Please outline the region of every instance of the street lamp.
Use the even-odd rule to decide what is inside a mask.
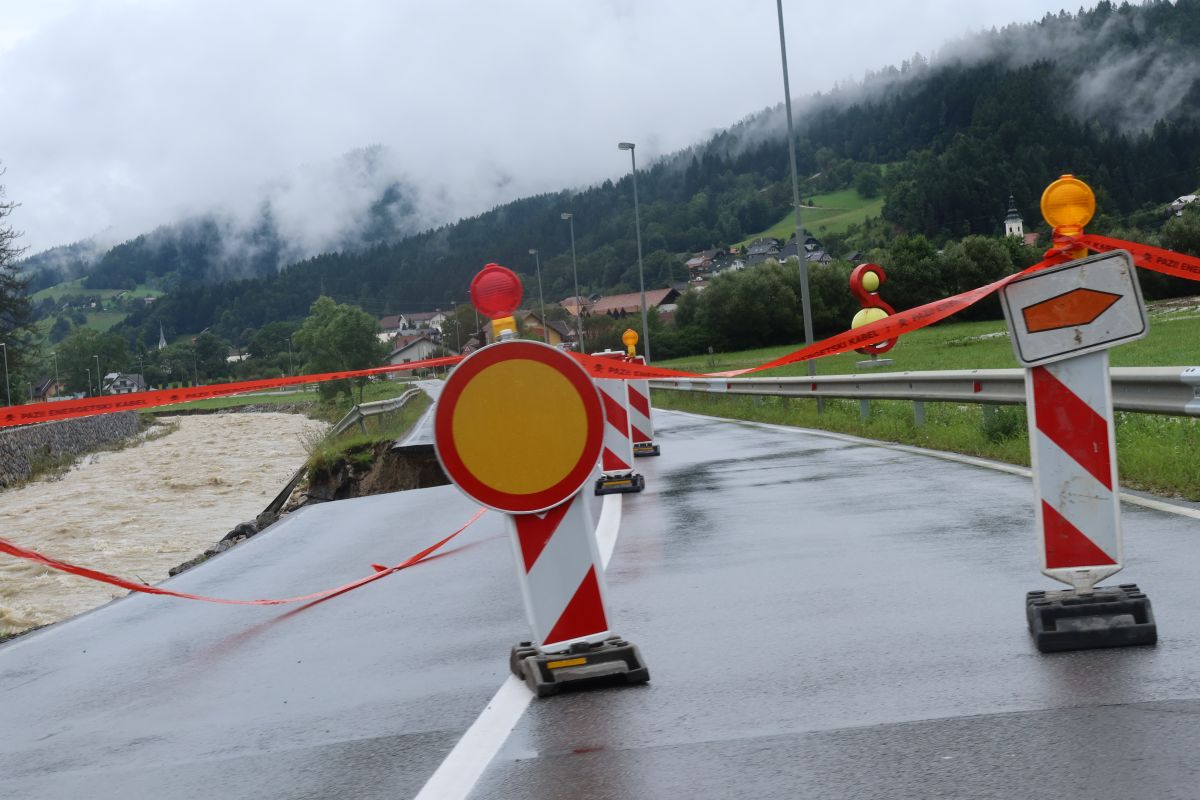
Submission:
[[[87,381],[86,385],[87,387],[87,393],[90,395],[92,391],[91,382],[91,368],[85,368],[85,370]]]
[[[289,370],[292,375],[295,376],[293,352],[291,336],[286,340],[282,340],[288,345],[289,359]]]
[[[582,322],[582,306],[578,283],[575,240],[573,229],[573,212],[561,212],[560,218],[569,222],[571,245],[574,287],[576,311],[577,333],[577,344],[578,352],[584,352],[584,346]]]
[[[644,276],[640,230],[640,216],[638,198],[636,174],[635,143],[622,142],[618,144],[619,150],[629,150],[631,157],[631,171],[633,180],[635,215],[635,224],[637,244],[639,276],[639,282],[641,297],[642,336],[644,360],[646,364],[650,364],[650,340],[647,317],[647,307],[644,283]]]
[[[11,387],[9,381],[9,376],[7,358],[7,348],[5,343],[0,342],[0,348],[3,348],[3,357],[5,376],[5,382],[7,403],[8,407],[12,405],[11,396]]]
[[[806,346],[811,345],[813,340],[807,261],[804,248],[804,236],[801,218],[799,189],[791,104],[782,5],[782,0],[777,0],[777,7],[788,136],[788,142],[795,215],[796,243],[800,282],[803,322]],[[807,370],[809,375],[815,375],[815,360],[807,359]]]
[[[96,362],[96,366],[97,388],[98,388],[97,395],[98,396],[102,395],[102,382],[101,378],[100,365],[98,355],[93,355]]]
[[[538,284],[539,296],[539,300],[541,308],[541,321],[543,330],[544,342],[548,344],[548,335],[547,322],[545,314],[545,309],[544,298],[542,290],[542,283],[540,273],[540,258],[537,248],[530,248],[528,252],[535,257],[535,265]]]

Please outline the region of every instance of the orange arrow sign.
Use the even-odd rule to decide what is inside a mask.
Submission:
[[[1034,333],[1085,325],[1094,321],[1119,300],[1123,295],[1084,288],[1078,288],[1021,309],[1028,332]]]

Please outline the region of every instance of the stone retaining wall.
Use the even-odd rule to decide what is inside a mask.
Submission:
[[[140,428],[139,413],[130,411],[32,425],[0,430],[0,487],[29,478],[32,469],[31,462],[52,458],[83,454],[100,446],[124,439],[137,433]]]

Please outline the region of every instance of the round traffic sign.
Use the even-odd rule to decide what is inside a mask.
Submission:
[[[599,460],[603,436],[603,410],[597,389],[581,365],[558,349],[539,342],[518,340],[497,343],[473,353],[452,371],[440,395],[434,415],[435,449],[445,472],[468,496],[485,506],[510,513],[536,513],[552,508],[571,498],[585,484]]]

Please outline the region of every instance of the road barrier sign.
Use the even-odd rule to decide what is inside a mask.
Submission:
[[[636,647],[611,635],[606,607],[604,574],[589,508],[581,491],[594,471],[603,446],[604,415],[599,392],[581,365],[568,355],[541,342],[510,340],[489,345],[466,358],[449,376],[434,411],[435,446],[440,461],[450,479],[474,501],[506,513],[523,600],[533,639],[514,648],[509,665],[541,697],[573,682],[615,678],[634,683],[649,680]]]
[[[605,420],[601,461],[601,477],[596,481],[595,490],[596,495],[638,492],[644,490],[644,477],[633,470],[634,449],[630,418],[629,395],[625,380],[596,378],[595,383],[602,400]],[[597,357],[624,361],[625,355],[618,351],[604,351],[591,354]]]
[[[1023,365],[1031,367],[1106,349],[1121,343],[1143,338],[1149,330],[1133,258],[1126,250],[1114,251],[1052,267],[1013,281],[1001,291],[1001,301],[1012,332],[1014,352]]]
[[[1122,250],[1050,268],[1014,281],[1002,289],[1001,299],[1017,359],[1026,366],[1026,394],[1037,525],[1042,541],[1042,573],[1073,587],[1070,591],[1031,593],[1027,599],[1027,617],[1039,649],[1043,651],[1153,643],[1157,636],[1147,598],[1139,591],[1113,600],[1111,590],[1095,590],[1097,583],[1123,569],[1123,554],[1108,347],[1145,336],[1147,324],[1132,258]],[[1133,615],[1126,613],[1130,604],[1140,609]],[[1088,614],[1077,613],[1080,605],[1088,605]]]
[[[649,380],[627,380],[631,433],[634,457],[658,456],[661,452],[659,445],[655,442]],[[644,364],[644,356],[634,356],[629,359],[631,363]]]

